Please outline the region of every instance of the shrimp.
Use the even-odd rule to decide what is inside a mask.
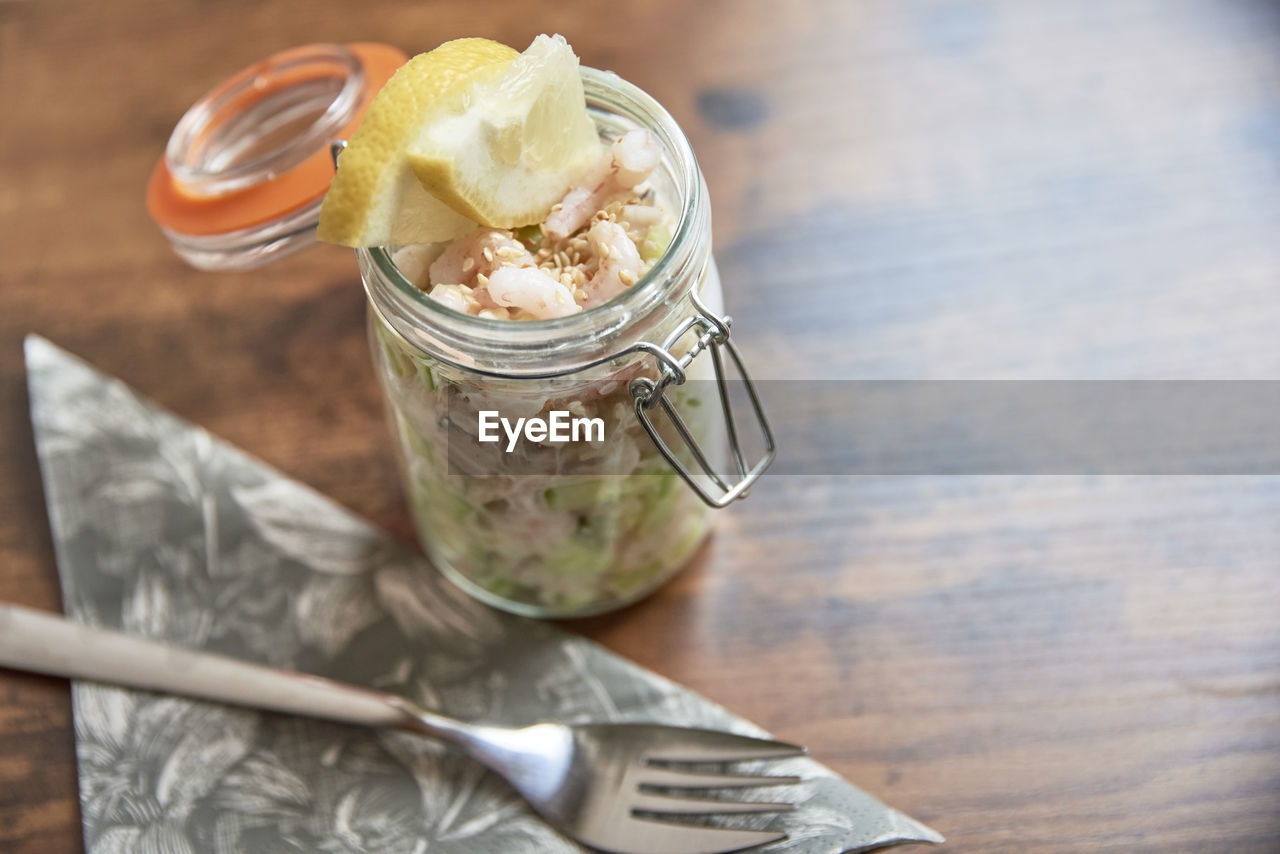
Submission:
[[[474,286],[479,275],[488,276],[503,265],[534,266],[534,260],[525,247],[507,229],[479,228],[468,235],[455,240],[429,267],[430,282],[435,285],[454,284]]]
[[[636,246],[621,226],[608,220],[597,220],[591,227],[587,235],[589,245],[597,260],[597,266],[585,288],[587,296],[583,306],[589,308],[601,304],[619,294],[636,282],[639,277],[642,261]]]
[[[581,307],[575,302],[573,292],[562,283],[535,267],[519,267],[511,266],[498,268],[488,277],[487,296],[500,306],[508,308],[522,309],[537,319],[562,317],[581,311]]]
[[[450,284],[442,284],[434,286],[427,296],[458,312],[469,314],[476,314],[481,311],[481,306],[474,296],[471,289],[464,285]]]
[[[394,252],[392,259],[395,265],[406,279],[418,287],[422,287],[428,283],[428,268],[442,253],[446,248],[444,244],[417,244],[402,247]]]
[[[542,227],[545,234],[555,240],[563,240],[584,226],[593,215],[614,200],[625,197],[651,174],[661,160],[661,153],[651,132],[646,129],[635,129],[623,135],[611,147],[607,155],[588,171],[579,184],[568,192],[557,209],[548,216]]]

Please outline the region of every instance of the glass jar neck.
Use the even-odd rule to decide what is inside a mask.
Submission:
[[[444,362],[484,374],[513,377],[555,376],[570,373],[625,349],[637,341],[650,340],[657,329],[684,300],[706,272],[711,255],[710,209],[705,186],[690,144],[674,119],[650,96],[612,73],[584,67],[581,72],[588,108],[598,126],[613,137],[638,126],[651,131],[663,152],[659,176],[673,189],[678,218],[670,246],[644,277],[613,300],[588,311],[558,319],[515,322],[485,319],[457,312],[428,297],[398,271],[386,247],[356,250],[369,303],[383,321],[410,345]]]

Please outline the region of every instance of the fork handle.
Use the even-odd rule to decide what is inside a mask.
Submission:
[[[64,677],[108,683],[359,725],[405,727],[413,723],[402,698],[341,683],[320,677],[266,667],[210,653],[196,651],[103,628],[78,623],[61,616],[9,604],[0,604],[0,666]]]

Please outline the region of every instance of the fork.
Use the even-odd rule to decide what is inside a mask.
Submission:
[[[786,833],[679,823],[683,820],[719,815],[790,811],[795,805],[727,800],[707,796],[708,790],[794,784],[799,777],[707,771],[704,764],[777,759],[804,754],[804,747],[713,730],[638,723],[567,724],[546,722],[515,728],[467,723],[430,712],[402,697],[300,673],[276,669],[75,622],[61,616],[0,603],[0,666],[192,697],[358,725],[392,728],[434,738],[460,749],[507,780],[549,824],[580,843],[615,854],[721,854],[787,839]]]

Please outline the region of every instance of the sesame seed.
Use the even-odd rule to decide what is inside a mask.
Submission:
[[[476,279],[480,287],[487,287],[488,283],[488,278],[485,274],[481,273],[477,273]]]
[[[484,247],[483,251],[483,255],[486,260],[491,263],[494,259],[494,253],[490,247]]]
[[[463,272],[468,272],[472,270],[476,265],[475,258],[468,257],[463,261],[462,268]]]
[[[563,204],[557,201],[551,208],[551,212],[557,212],[563,209]]]
[[[625,270],[621,270],[618,275],[619,279],[624,285],[629,286],[634,285],[636,281],[635,275],[629,271]]]

